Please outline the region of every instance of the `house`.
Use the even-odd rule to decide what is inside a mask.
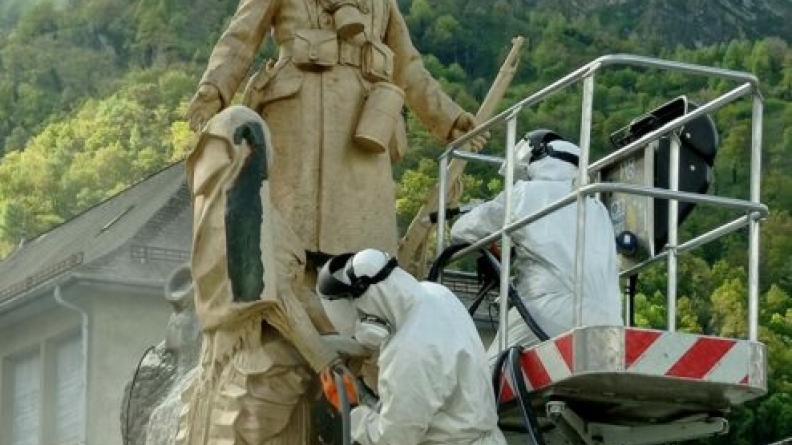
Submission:
[[[183,164],[176,164],[127,189],[46,233],[26,242],[0,264],[0,445],[119,445],[123,444],[119,420],[124,389],[145,349],[162,341],[171,308],[163,297],[164,285],[172,271],[189,260],[192,220]]]
[[[164,297],[164,287],[173,272],[189,260],[192,231],[190,199],[183,164],[176,164],[161,171],[44,234],[26,242],[0,264],[0,445],[121,445],[125,443],[120,422],[125,387],[148,348],[162,342],[172,310]],[[445,281],[469,305],[478,290],[478,285],[468,277],[453,279]],[[476,314],[484,337],[492,338],[496,317],[485,303]],[[129,437],[135,444],[140,438]]]

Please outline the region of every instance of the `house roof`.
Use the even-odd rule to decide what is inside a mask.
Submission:
[[[81,265],[90,263],[116,250],[143,229],[146,225],[171,198],[186,186],[183,162],[166,168],[87,210],[74,218],[25,243],[0,264],[0,302],[10,299]]]

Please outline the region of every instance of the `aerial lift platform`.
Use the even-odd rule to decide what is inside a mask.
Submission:
[[[766,347],[758,341],[760,221],[768,215],[768,208],[760,202],[760,184],[763,102],[757,77],[747,73],[618,53],[601,57],[520,101],[450,145],[440,158],[437,244],[439,263],[434,266],[438,280],[475,279],[476,275],[449,266],[462,257],[483,252],[493,243],[500,242],[502,255],[497,286],[499,330],[507,333],[509,305],[520,299],[510,284],[511,233],[567,205],[578,205],[575,272],[574,329],[531,347],[507,350],[508,339],[503,336],[500,345],[504,358],[495,368],[494,379],[503,429],[523,431],[515,443],[632,445],[676,443],[728,432],[727,412],[733,407],[764,395],[768,389]],[[532,215],[511,215],[518,119],[520,112],[579,82],[583,83],[579,173],[576,191]],[[676,327],[677,267],[679,255],[748,226],[748,339],[732,339],[678,332]],[[736,88],[697,107],[682,97],[630,123],[612,152],[598,160],[590,159],[593,103],[596,73],[608,67],[638,67],[735,81]],[[686,142],[692,128],[721,108],[743,98],[753,101],[749,200],[707,195],[706,185],[691,186],[685,179],[685,170],[699,167]],[[584,198],[597,194],[610,209],[617,237],[628,235],[641,247],[621,257],[621,277],[631,283],[625,306],[626,326],[582,326],[582,275],[587,259],[582,253],[586,222]],[[469,246],[449,252],[446,241],[448,169],[451,158],[505,166],[505,196],[506,216],[501,229]],[[633,326],[634,279],[646,266],[665,260],[668,270],[667,297],[667,331],[640,329]],[[737,218],[684,242],[679,241],[678,226],[694,205],[715,206],[734,210]],[[474,136],[503,125],[507,128],[505,158],[468,152],[461,148]],[[483,289],[471,315],[475,314],[487,292]],[[657,176],[658,165],[665,165],[664,175]],[[714,153],[709,153],[707,162],[711,168]]]

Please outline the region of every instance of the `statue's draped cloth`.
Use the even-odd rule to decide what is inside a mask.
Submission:
[[[307,444],[310,431],[310,406],[315,397],[313,372],[325,368],[336,356],[321,343],[320,334],[332,331],[332,326],[326,317],[316,296],[302,287],[305,257],[299,242],[270,203],[268,181],[263,176],[269,169],[263,161],[273,162],[270,149],[256,156],[248,143],[234,140],[236,130],[249,123],[260,125],[267,140],[266,147],[272,147],[266,127],[258,115],[245,107],[231,107],[215,117],[204,132],[196,148],[187,159],[188,182],[193,195],[194,213],[194,236],[192,258],[192,272],[195,285],[196,311],[204,333],[199,375],[184,396],[185,403],[178,443],[196,445],[223,443]],[[231,274],[240,259],[228,254],[231,236],[258,240],[258,246],[242,244],[245,254],[255,251],[262,271],[260,283],[264,286],[256,295],[244,295],[245,287],[235,288]],[[249,187],[254,196],[240,194],[240,187]],[[242,214],[229,218],[232,210],[241,208]],[[234,202],[241,196],[248,198],[245,202]]]

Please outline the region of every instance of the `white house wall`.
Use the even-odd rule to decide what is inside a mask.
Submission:
[[[10,387],[11,375],[5,375],[16,358],[33,354],[37,356],[39,369],[36,377],[39,381],[39,389],[47,387],[44,381],[50,374],[49,365],[54,363],[52,351],[58,341],[71,336],[80,334],[81,318],[75,313],[55,305],[53,297],[45,294],[42,298],[52,300],[48,310],[39,313],[22,322],[4,325],[0,325],[0,445],[7,445],[11,443],[10,431],[10,397],[14,389]],[[47,417],[47,421],[41,420],[40,435],[52,435],[51,431],[45,429],[54,427],[53,413],[44,410],[46,404],[50,399],[47,394],[43,394],[39,390],[40,395],[38,403],[40,415]]]
[[[92,309],[93,315],[90,328],[91,344],[91,353],[89,361],[89,388],[88,445],[122,445],[120,417],[124,386],[130,379],[141,356],[148,347],[159,343],[164,339],[166,326],[171,310],[162,296],[162,291],[149,289],[144,292],[136,292],[132,290],[110,289],[96,284],[85,290],[94,295]]]

